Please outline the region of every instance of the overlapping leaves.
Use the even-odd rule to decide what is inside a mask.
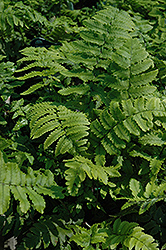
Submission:
[[[87,149],[87,139],[85,138],[88,134],[89,125],[89,121],[83,113],[79,112],[75,112],[70,110],[63,106],[56,106],[49,103],[40,103],[42,104],[37,104],[33,106],[28,115],[30,121],[31,135],[33,139],[38,138],[45,134],[49,134],[48,135],[44,143],[44,150],[54,143],[56,143],[55,151],[55,155],[63,154],[67,152],[73,154],[83,151]]]
[[[13,194],[15,200],[19,201],[20,208],[23,213],[26,213],[30,209],[31,201],[33,206],[38,212],[43,213],[46,204],[43,195],[48,195],[55,199],[63,198],[62,188],[57,185],[54,181],[54,177],[50,170],[45,170],[44,172],[40,171],[34,171],[29,167],[26,174],[19,169],[17,163],[13,162],[5,162],[4,157],[4,153],[0,150],[0,166],[1,164],[0,173],[0,215],[4,214],[8,209],[10,205],[11,194]]]
[[[139,142],[145,145],[150,144],[153,139],[153,145],[159,145],[159,141],[165,143],[164,138],[162,139],[160,133],[157,133],[157,129],[153,131],[155,117],[161,117],[166,115],[165,106],[163,102],[159,98],[153,97],[148,99],[141,97],[143,98],[137,98],[135,101],[131,99],[125,100],[119,103],[119,102],[112,101],[109,108],[107,108],[100,112],[99,118],[91,123],[91,129],[94,134],[99,138],[101,143],[104,147],[107,152],[111,155],[116,154],[120,154],[120,150],[124,149],[126,147],[127,143],[131,141],[131,135],[139,137]],[[152,133],[144,134],[150,131]]]

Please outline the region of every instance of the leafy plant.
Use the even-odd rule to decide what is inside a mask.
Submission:
[[[164,35],[163,14],[164,2],[150,1],[146,2],[138,1],[100,1],[92,11],[83,9],[76,11],[74,7],[78,1],[60,1],[53,1],[51,6],[41,0],[36,5],[34,0],[15,3],[9,0],[9,5],[2,3],[1,8],[4,15],[1,33],[12,41],[9,32],[10,28],[25,37],[25,43],[31,39],[26,33],[36,29],[38,33],[53,42],[60,40],[63,44],[46,48],[22,47],[22,58],[16,61],[14,57],[15,64],[8,61],[0,64],[2,78],[0,87],[1,101],[1,116],[0,159],[1,163],[0,178],[1,191],[0,196],[0,235],[3,245],[10,237],[15,236],[17,240],[17,249],[64,249],[68,250],[81,249],[136,249],[143,250],[164,248],[165,244],[164,232],[165,212],[165,154],[166,122],[165,78]],[[2,54],[6,53],[7,43],[4,38]],[[162,44],[157,41],[162,36]]]

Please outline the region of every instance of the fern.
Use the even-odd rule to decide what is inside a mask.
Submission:
[[[69,168],[69,169],[65,171],[66,177],[65,176],[67,188],[69,193],[74,196],[78,193],[78,191],[81,186],[81,182],[83,182],[87,175],[90,179],[94,178],[93,179],[98,180],[105,185],[107,185],[110,187],[115,187],[115,184],[110,182],[109,178],[117,177],[121,176],[117,169],[117,167],[105,167],[98,164],[99,160],[96,165],[91,162],[90,160],[80,156],[78,156],[70,160],[66,160],[65,166]]]
[[[81,91],[82,95],[89,94],[93,95],[92,89],[97,89],[101,84],[103,89],[110,92],[110,97],[112,89],[119,92],[120,99],[135,98],[152,95],[156,92],[157,88],[150,83],[155,80],[158,73],[156,69],[153,70],[154,64],[152,59],[141,43],[138,38],[135,38],[135,31],[140,29],[134,25],[131,17],[125,12],[110,6],[104,10],[100,11],[91,19],[84,21],[85,30],[80,33],[81,40],[68,43],[66,41],[59,50],[53,50],[26,48],[22,52],[25,57],[20,60],[20,62],[31,61],[29,65],[17,71],[18,72],[26,72],[28,69],[32,71],[19,78],[21,80],[31,78],[36,76],[45,77],[58,81],[60,77],[67,78],[78,78],[84,83],[83,88],[87,88],[87,91]],[[67,91],[61,84],[60,88],[63,88],[57,93],[62,94],[69,95],[73,93],[80,94],[80,86],[72,91],[72,87],[67,87]],[[35,85],[23,94],[28,94],[40,88],[42,85]],[[92,86],[88,89],[87,85],[91,82],[93,82]],[[38,67],[42,70],[36,71],[34,67]],[[52,77],[58,72],[59,77]],[[99,92],[99,96],[102,100],[102,96]]]
[[[67,152],[73,154],[83,151],[87,149],[87,139],[84,138],[88,135],[87,130],[90,128],[88,127],[89,123],[85,115],[79,112],[74,112],[62,106],[58,107],[49,103],[43,103],[41,104],[37,104],[33,106],[28,115],[29,120],[30,118],[31,137],[34,139],[39,137],[49,132],[50,133],[44,143],[44,148],[46,149],[52,144],[57,141],[57,144],[55,150],[55,155],[63,154]]]
[[[143,232],[143,228],[139,227],[137,223],[130,222],[130,223],[126,221],[121,222],[121,220],[117,219],[114,223],[112,228],[107,226],[102,228],[98,228],[98,224],[95,224],[88,229],[83,228],[77,226],[78,230],[75,229],[76,233],[70,238],[70,241],[74,241],[85,250],[88,249],[94,249],[92,245],[97,244],[98,247],[100,242],[101,244],[102,242],[102,248],[100,249],[114,249],[120,244],[126,249],[133,249],[133,248],[141,250],[142,249],[147,249],[145,250],[154,249],[158,250],[158,244],[154,242],[154,241],[153,237]]]
[[[40,218],[37,222],[32,224],[28,233],[23,238],[21,247],[17,249],[30,249],[33,247],[38,248],[44,246],[44,248],[52,247],[53,246],[63,250],[65,246],[64,245],[66,238],[70,238],[73,233],[71,229],[77,227],[74,225],[65,225],[64,222],[59,220],[56,215],[52,215],[50,216],[46,215],[45,217]],[[69,241],[69,245],[70,247],[70,243]]]
[[[158,72],[157,70],[149,70],[153,65],[153,61],[150,59],[148,54],[136,38],[135,39],[131,38],[123,46],[114,53],[112,57],[114,62],[119,66],[114,65],[111,71],[115,79],[114,83],[109,82],[109,75],[107,82],[108,82],[108,86],[117,89],[121,92],[122,98],[135,98],[147,95],[154,93],[156,89],[154,86],[150,86],[149,83],[153,81],[156,77]],[[114,67],[116,70],[115,72]]]
[[[65,69],[64,67],[59,64],[58,65],[58,60],[60,60],[61,59],[57,52],[56,54],[54,49],[54,51],[49,50],[49,51],[45,48],[34,48],[30,47],[23,50],[22,49],[22,54],[26,57],[24,57],[17,62],[22,63],[28,61],[34,61],[22,69],[17,70],[17,72],[27,71],[27,70],[38,67],[39,68],[41,68],[41,71],[32,71],[29,73],[25,74],[25,76],[18,78],[21,80],[23,80],[37,76],[48,76],[48,68],[50,71],[50,78],[51,76],[51,71],[54,75],[57,71],[58,72]],[[51,58],[52,63],[51,64],[49,60]]]
[[[4,158],[4,153],[0,150],[0,161],[1,165],[0,176],[0,215],[4,214],[8,210],[10,203],[11,194],[13,194],[15,200],[19,201],[20,208],[23,213],[26,213],[30,208],[30,204],[29,200],[31,201],[33,206],[38,212],[43,213],[46,204],[44,199],[42,195],[48,195],[55,199],[59,198],[63,198],[62,189],[54,182],[54,178],[52,173],[48,170],[45,170],[42,174],[42,171],[34,171],[30,168],[27,169],[27,175],[21,171],[16,163],[12,162],[5,163]]]
[[[157,175],[161,169],[162,167],[163,162],[164,164],[164,160],[160,159],[157,158],[159,157],[153,157],[145,153],[143,153],[133,150],[135,151],[131,151],[130,154],[133,157],[139,157],[144,159],[149,162],[150,177],[152,181],[152,176],[154,179],[158,176]],[[151,143],[150,141],[149,143]],[[154,145],[156,145],[155,143]]]
[[[78,245],[82,247],[82,249],[86,250],[87,249],[96,249],[92,246],[95,245],[99,246],[99,243],[105,242],[107,236],[108,236],[106,232],[102,231],[102,229],[100,229],[98,224],[94,224],[88,231],[87,229],[77,226],[76,234],[71,237],[70,236],[70,241],[75,241],[77,244]]]
[[[34,247],[40,247],[42,244],[43,242],[44,248],[47,248],[52,242],[53,246],[56,246],[58,241],[58,236],[57,229],[55,225],[51,220],[47,219],[48,220],[44,219],[46,220],[41,220],[36,223],[30,228],[30,232],[27,235],[23,240],[23,245],[26,247],[23,249]]]
[[[129,201],[122,206],[122,210],[134,205],[134,204],[138,204],[140,208],[139,210],[139,214],[141,214],[145,212],[153,205],[157,202],[162,201],[160,200],[165,200],[165,193],[166,183],[164,183],[164,182],[159,185],[157,185],[153,182],[147,184],[145,188],[145,191],[143,191],[143,187],[142,187],[140,182],[134,179],[131,179],[130,182],[130,189],[132,193],[133,198],[127,198],[128,200]]]
[[[108,8],[107,18],[105,10],[94,16],[94,20],[86,20],[84,23],[88,30],[81,33],[82,41],[71,43],[69,47],[65,46],[61,49],[63,53],[76,67],[80,66],[85,69],[81,71],[75,70],[77,69],[62,72],[63,76],[77,77],[86,82],[94,79],[90,73],[91,70],[95,77],[95,81],[102,82],[103,87],[110,87],[118,90],[124,99],[131,97],[136,98],[154,93],[156,89],[154,86],[150,86],[149,83],[156,79],[158,71],[150,69],[155,66],[148,53],[141,44],[137,38],[131,38],[135,34],[131,32],[135,27],[130,18],[122,12],[118,12],[116,9]],[[103,77],[97,70],[103,68],[106,72]],[[86,77],[82,77],[82,72],[88,76]],[[107,25],[110,20],[111,26]],[[119,40],[120,44],[117,44]],[[71,56],[71,51],[73,52]]]
[[[111,249],[115,248],[120,244],[122,244],[123,247],[127,247],[127,249],[133,249],[133,248],[141,250],[142,249],[147,249],[145,250],[154,249],[158,249],[158,246],[156,242],[155,244],[153,237],[143,232],[143,228],[139,227],[137,223],[130,222],[124,221],[122,223],[120,219],[118,219],[114,222],[112,230],[110,228],[111,232],[106,241],[107,242],[103,244],[104,249],[108,249],[107,248],[109,245]]]
[[[164,61],[159,60],[163,52],[156,57],[151,57],[153,45],[156,49],[157,40],[153,44],[151,37],[155,35],[153,23],[142,19],[139,14],[135,14],[132,9],[127,12],[116,8],[112,5],[99,11],[90,18],[83,21],[84,27],[74,28],[74,22],[69,18],[60,17],[48,24],[47,20],[39,21],[40,17],[33,12],[30,20],[49,27],[46,35],[56,40],[61,33],[64,40],[62,47],[36,48],[29,47],[21,51],[23,57],[17,62],[24,67],[17,69],[17,74],[23,75],[18,80],[25,80],[25,87],[22,96],[38,91],[34,98],[37,104],[24,106],[23,99],[16,101],[12,101],[10,112],[14,119],[21,115],[23,119],[18,121],[13,127],[13,119],[10,128],[12,135],[12,140],[23,140],[23,135],[27,127],[20,130],[28,121],[31,132],[31,145],[39,146],[33,157],[26,152],[12,153],[10,160],[5,158],[18,144],[11,147],[12,141],[5,144],[4,139],[0,142],[1,150],[6,151],[2,154],[1,187],[1,213],[7,213],[11,197],[19,202],[19,213],[30,211],[30,205],[39,212],[43,213],[45,206],[44,195],[50,195],[52,207],[47,208],[48,213],[53,212],[57,221],[53,221],[53,217],[49,218],[45,215],[33,223],[20,244],[20,249],[43,248],[53,247],[63,249],[71,249],[73,243],[84,249],[136,249],[140,250],[159,249],[153,237],[144,233],[142,228],[137,223],[111,219],[131,215],[137,216],[133,219],[138,222],[141,214],[147,215],[158,201],[165,202],[165,183],[162,179],[164,174],[166,114],[166,104],[165,97],[160,91],[160,86],[164,77]],[[27,167],[27,173],[22,172],[24,159],[32,165],[34,161],[54,170],[50,171],[41,169],[37,171]],[[61,206],[57,206],[58,202],[53,199],[63,198],[62,189],[54,183],[53,172],[59,183],[66,187],[66,196]],[[141,6],[142,1],[128,1],[128,5],[119,1],[109,0],[120,6],[124,5],[128,9],[134,6]],[[80,225],[75,227],[75,220],[83,217],[88,229]],[[94,224],[109,217],[113,224]],[[24,10],[27,18],[30,10],[20,3],[17,8]],[[153,4],[149,2],[142,7],[150,11]],[[126,201],[119,213],[119,200]],[[113,213],[107,206],[113,207],[114,203],[118,206]],[[77,40],[70,42],[73,38],[72,32],[77,35]],[[32,78],[31,85],[27,90],[27,81]],[[158,67],[157,62],[161,63],[163,69],[162,73]],[[63,226],[58,226],[59,218],[63,222]],[[89,212],[92,212],[93,218],[89,218]],[[162,80],[160,84],[155,86],[159,79]],[[161,40],[164,46],[164,34]],[[157,37],[161,37],[157,30]],[[43,100],[56,102],[42,102]],[[66,236],[70,238],[67,243]],[[153,18],[155,13],[151,11]],[[39,90],[44,87],[44,91]],[[27,103],[29,99],[25,97]]]
[[[134,101],[130,99],[121,101],[121,103],[113,101],[110,103],[110,107],[105,109],[100,112],[99,118],[91,123],[91,129],[94,134],[99,138],[101,143],[107,152],[111,155],[115,154],[119,154],[121,149],[125,148],[127,143],[131,141],[131,134],[138,136],[150,130],[153,130],[154,116],[165,116],[165,109],[163,104],[161,100],[157,98],[153,97],[147,100],[144,98],[139,98]],[[143,144],[149,143],[149,136],[142,136],[139,141]],[[158,145],[158,136],[153,137],[153,145]]]
[[[96,76],[92,70],[95,68],[103,67],[105,70],[107,66],[109,66],[113,48],[117,48],[122,45],[125,40],[130,37],[128,32],[131,32],[134,27],[134,24],[127,13],[119,10],[111,7],[101,12],[93,18],[95,20],[86,20],[84,24],[86,25],[87,31],[82,31],[81,34],[82,41],[75,41],[71,43],[64,43],[62,49],[57,53],[50,50],[47,51],[43,50],[35,50],[31,48],[25,48],[22,52],[26,57],[20,60],[20,62],[29,61],[33,61],[33,63],[17,71],[19,72],[34,68],[36,66],[42,69],[42,72],[32,72],[19,79],[25,79],[33,77],[37,75],[44,76],[51,76],[54,69],[54,74],[57,72],[66,77],[76,77],[80,78],[83,82],[87,82],[90,80],[94,80]],[[48,67],[51,71],[44,70],[44,67]],[[70,69],[69,71],[68,66],[64,67],[64,63],[65,64],[69,65]],[[80,65],[86,66],[80,70]],[[101,48],[100,44],[103,44],[102,48]]]
[[[90,75],[90,70],[96,78],[95,69],[102,68],[107,69],[110,64],[110,60],[112,56],[112,52],[114,48],[120,47],[126,40],[129,36],[129,32],[131,32],[134,27],[133,23],[129,16],[124,12],[119,12],[117,8],[110,7],[105,10],[99,12],[93,19],[84,21],[84,24],[87,29],[86,31],[81,32],[82,41],[76,41],[70,44],[70,53],[68,46],[62,46],[62,52],[72,64],[74,64],[76,68],[79,66],[84,66],[84,74],[87,74],[87,78],[89,75],[89,80],[93,80],[92,75]],[[82,80],[87,82],[86,78],[82,78],[81,74],[74,70],[69,72],[65,71],[61,73],[66,76],[76,76]],[[71,49],[74,52],[71,56]]]

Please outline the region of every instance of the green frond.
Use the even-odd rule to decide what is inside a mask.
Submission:
[[[115,249],[120,243],[123,247],[127,247],[127,249],[131,249],[136,248],[134,249],[142,250],[146,249],[157,250],[158,248],[158,244],[154,242],[154,238],[151,236],[143,232],[143,228],[139,227],[137,223],[125,221],[121,222],[119,218],[115,220],[112,230],[111,228],[105,243],[103,245],[105,250],[106,249],[111,246],[111,249]]]
[[[132,64],[131,67],[131,71],[133,76],[136,75],[140,74],[140,73],[144,72],[149,69],[149,68],[154,66],[153,60],[147,57],[148,58],[145,58],[142,62],[142,60],[136,63],[137,64]]]
[[[34,139],[46,134],[48,135],[44,143],[44,148],[46,149],[55,142],[56,144],[55,155],[63,154],[67,152],[74,154],[83,150],[86,150],[87,141],[83,139],[88,136],[89,122],[84,114],[80,112],[74,112],[62,106],[58,107],[49,103],[42,103],[34,105],[28,114],[28,118],[30,119],[31,137]]]
[[[97,32],[89,31],[82,31],[80,35],[82,39],[83,39],[87,42],[92,43],[94,43],[100,46],[102,46],[104,43],[104,36],[101,34],[95,33]]]
[[[150,176],[151,180],[153,180],[152,176],[153,178],[155,175],[155,179],[162,166],[163,162],[163,160],[161,160],[156,157],[154,157],[154,158],[146,153],[142,152],[140,152],[133,150],[135,151],[130,152],[130,156],[135,157],[139,157],[149,162]],[[155,143],[154,144],[155,146]]]
[[[21,95],[27,95],[32,93],[38,89],[42,88],[43,86],[44,88],[44,84],[42,83],[38,83],[32,86],[26,91],[22,92]]]
[[[140,131],[141,131],[136,122],[137,121],[132,120],[131,116],[130,118],[129,116],[127,119],[123,121],[123,123],[124,125],[131,134],[138,136],[140,135]]]
[[[77,77],[84,81],[84,82],[88,82],[90,80],[94,80],[94,76],[90,70],[82,70],[78,69],[80,70],[66,70],[61,72],[61,74],[67,77]]]
[[[82,227],[76,226],[75,231],[77,232],[70,237],[70,241],[74,241],[80,246],[85,248],[82,249],[87,249],[92,250],[95,248],[90,244],[97,244],[105,242],[108,235],[107,234],[105,231],[101,231],[98,224],[95,224],[91,226],[89,230],[86,229]]]
[[[135,150],[134,150],[130,152],[130,155],[133,157],[140,157],[148,161],[151,161],[152,159],[152,157],[148,155],[148,154],[143,152],[139,152]]]
[[[93,29],[97,32],[103,34],[107,32],[107,25],[97,20],[89,19],[85,20],[84,20],[83,24],[89,29],[91,30]]]
[[[128,201],[123,205],[121,209],[123,210],[128,208],[129,207],[137,204],[139,207],[139,214],[143,214],[144,213],[152,206],[156,203],[160,201],[165,200],[165,194],[164,194],[166,186],[166,183],[161,183],[160,185],[156,185],[154,182],[154,181],[148,183],[145,188],[145,192],[140,182],[134,179],[131,179],[130,182],[130,189],[132,193],[133,198],[130,198],[126,197],[126,198]],[[162,165],[163,161],[160,161],[154,158],[151,162],[151,166],[152,178],[153,181],[153,176],[156,176]]]
[[[150,235],[146,234],[143,232],[143,228],[139,227],[135,227],[133,230],[132,234],[130,235],[129,239],[126,239],[124,243],[129,249],[130,250],[134,248],[140,250],[155,250],[159,249],[158,246],[158,244],[154,242],[154,238]]]
[[[50,245],[52,243],[54,247],[56,246],[59,238],[61,238],[60,233],[58,230],[58,228],[60,232],[60,227],[54,222],[52,217],[43,217],[45,218],[41,218],[30,227],[30,231],[23,237],[22,241],[26,247],[30,249],[30,248],[34,247],[36,248],[43,244],[45,248],[48,248]],[[71,230],[67,229],[69,230],[66,229],[66,233],[67,232],[71,234]]]
[[[153,81],[156,77],[158,73],[158,70],[153,70],[155,71],[149,71],[151,72],[140,74],[142,75],[133,76],[131,79],[131,84],[133,84],[133,86],[136,82],[136,85],[145,85]]]
[[[157,78],[158,70],[154,70],[150,69],[154,66],[154,64],[148,53],[145,49],[141,44],[137,38],[130,38],[119,48],[113,53],[112,58],[114,62],[118,65],[117,71],[114,65],[112,72],[116,79],[116,84],[109,82],[109,86],[119,90],[122,93],[126,89],[128,93],[128,96],[135,98],[142,96],[148,95],[154,93],[157,87],[148,85]],[[106,77],[106,81],[108,81],[110,77]]]
[[[62,95],[69,95],[75,93],[81,95],[83,95],[87,93],[90,89],[88,85],[79,85],[81,86],[72,87],[64,88],[58,91],[58,93],[60,93]]]
[[[151,172],[152,176],[155,175],[156,176],[160,170],[164,161],[162,160],[157,159],[157,157],[153,158],[150,162],[150,165],[149,165]]]
[[[71,152],[72,148],[73,148],[73,144],[71,140],[71,139],[66,138],[65,134],[64,136],[61,137],[58,142],[56,147],[55,154],[56,156],[60,154],[63,154],[67,152]]]
[[[154,132],[150,133],[147,134],[140,138],[139,141],[141,144],[146,145],[148,144],[151,145],[161,146],[165,144],[166,142],[164,138],[163,140],[163,136],[161,132],[155,131],[155,134]]]
[[[92,132],[93,132],[97,137],[102,138],[105,136],[106,129],[105,131],[103,127],[105,126],[102,127],[102,124],[100,124],[99,120],[96,120],[91,123],[91,127],[90,127]],[[107,128],[107,129],[108,130],[110,127]],[[106,123],[105,128],[107,125]],[[102,121],[103,123],[103,120]]]
[[[129,95],[133,97],[134,98],[135,98],[148,95],[152,94],[156,91],[156,87],[154,86],[143,86],[139,87],[132,87],[130,88],[128,94],[129,92]]]
[[[77,194],[81,186],[81,182],[85,181],[86,175],[91,179],[93,179],[98,180],[106,185],[109,185],[109,178],[118,177],[120,176],[120,174],[116,168],[112,167],[103,167],[102,165],[96,164],[96,165],[92,163],[93,162],[88,159],[80,156],[78,156],[70,160],[65,160],[65,166],[69,168],[65,171],[66,177],[65,176],[68,192],[73,196]]]
[[[154,194],[155,197],[162,196],[164,196],[162,198],[166,197],[165,196],[166,183],[164,183],[166,182],[162,183],[158,186],[157,186],[156,190],[153,190]]]
[[[130,184],[130,190],[132,191],[132,195],[137,198],[139,194],[141,192],[141,188],[140,184],[141,186],[140,182],[135,179],[131,179],[130,182],[129,186]]]
[[[99,118],[91,123],[91,130],[97,137],[101,139],[101,142],[105,149],[109,154],[117,154],[117,149],[121,149],[126,147],[126,145],[131,139],[132,134],[138,136],[140,135],[141,131],[145,134],[139,138],[139,142],[144,145],[148,144],[153,145],[161,145],[165,144],[165,142],[160,131],[158,134],[155,129],[155,135],[153,131],[154,124],[156,113],[161,113],[166,115],[166,112],[162,101],[158,98],[153,97],[148,99],[140,97],[135,100],[130,99],[119,102],[111,101],[110,107],[100,112]],[[152,130],[150,133],[146,133],[151,130]]]
[[[1,164],[0,175],[0,214],[4,214],[8,209],[10,204],[11,194],[13,194],[15,200],[19,201],[20,208],[23,213],[25,213],[29,210],[31,205],[39,212],[42,213],[44,212],[45,204],[45,200],[42,195],[48,195],[55,199],[59,198],[63,198],[62,190],[54,181],[53,175],[48,169],[44,172],[38,171],[34,171],[29,167],[26,174],[21,171],[16,163],[11,162],[5,163],[4,159],[4,155],[2,151],[0,151],[0,160]]]
[[[19,79],[27,79],[35,76],[48,77],[57,73],[65,77],[77,77],[87,84],[91,81],[101,82],[102,80],[103,87],[109,86],[109,88],[118,90],[119,94],[121,95],[121,99],[135,98],[147,95],[148,96],[152,94],[157,90],[155,86],[150,86],[150,83],[155,80],[158,73],[158,70],[152,70],[154,64],[149,54],[140,42],[139,39],[134,37],[133,32],[136,28],[129,14],[124,11],[120,11],[114,7],[110,6],[100,11],[90,19],[84,20],[85,29],[81,32],[80,31],[81,40],[68,43],[64,42],[63,46],[58,50],[47,50],[44,48],[27,48],[22,51],[24,58],[20,59],[20,62],[28,61],[32,62],[29,65],[18,71],[25,71],[32,68],[32,72],[23,76]],[[86,93],[86,89],[83,89],[79,86],[69,87],[58,91],[61,95]],[[33,72],[34,66],[42,70]],[[103,75],[98,75],[101,69],[105,71]],[[29,89],[30,93],[38,88]]]
[[[100,47],[99,47],[96,45],[95,44],[91,45],[85,41],[84,40],[80,40],[78,41],[74,41],[71,45],[73,50],[75,50],[75,52],[83,53],[89,55],[99,56],[101,52],[100,51]]]

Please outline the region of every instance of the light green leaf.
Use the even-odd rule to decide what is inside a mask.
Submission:
[[[131,179],[130,182],[130,190],[132,191],[132,195],[136,198],[138,198],[138,196],[141,190],[140,186],[140,182],[135,179]]]

